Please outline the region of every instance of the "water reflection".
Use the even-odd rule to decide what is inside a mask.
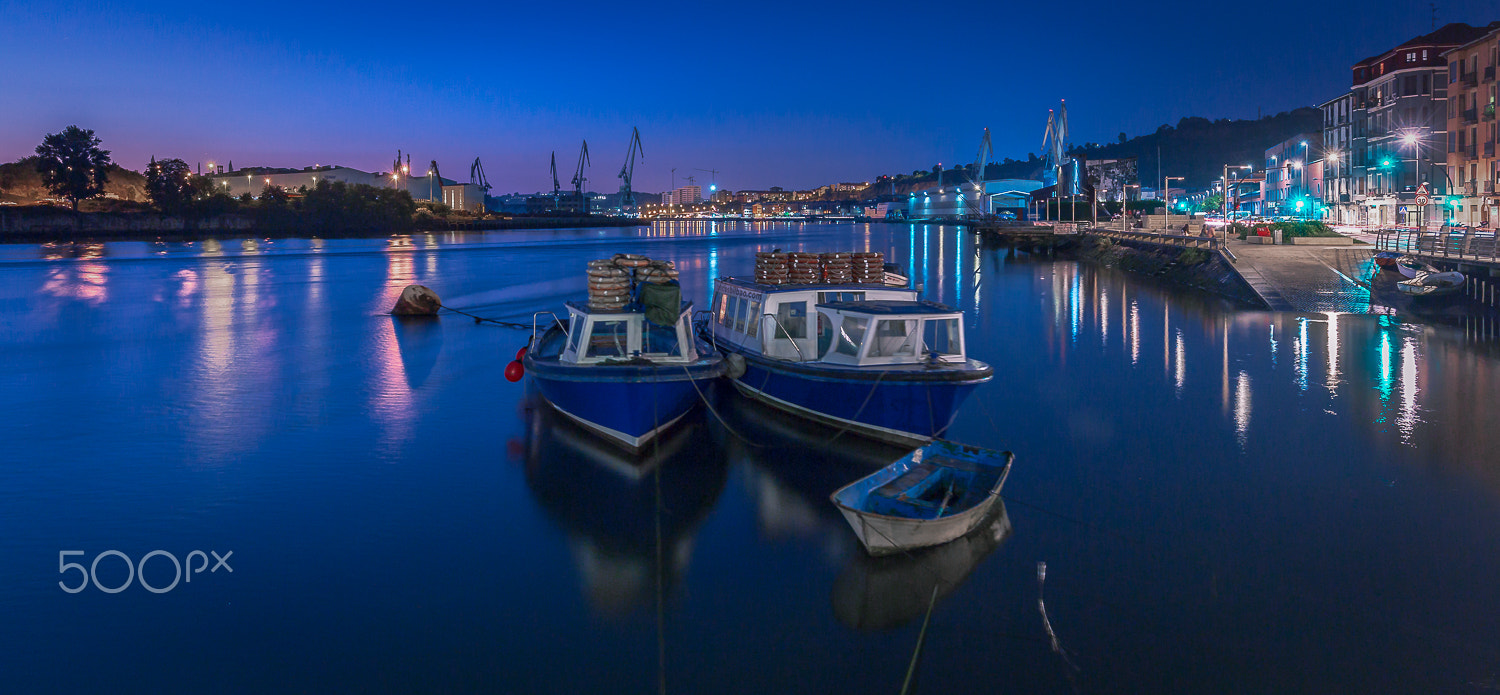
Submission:
[[[721,434],[725,451],[732,461],[744,464],[750,475],[755,496],[757,525],[763,536],[770,539],[809,538],[818,541],[830,558],[840,558],[852,552],[862,552],[844,520],[828,498],[835,490],[887,464],[904,453],[901,449],[841,433],[836,429],[798,418],[747,399],[733,397],[721,406],[721,412],[732,431]]]
[[[1043,283],[1047,296],[1044,338],[1061,367],[1079,356],[1128,369],[1157,358],[1162,367],[1157,388],[1187,402],[1193,399],[1195,379],[1212,374],[1222,414],[1239,448],[1248,451],[1259,434],[1254,405],[1282,408],[1288,386],[1302,397],[1299,407],[1330,416],[1350,415],[1380,433],[1390,422],[1401,443],[1416,447],[1430,405],[1426,403],[1429,379],[1449,379],[1439,392],[1469,391],[1463,381],[1493,373],[1497,344],[1481,340],[1483,332],[1466,325],[1444,326],[1407,323],[1393,315],[1305,314],[1243,311],[1218,298],[1145,284],[1120,272],[1064,261],[1033,266],[1028,280]],[[1123,321],[1122,340],[1110,341],[1113,315]],[[1491,412],[1486,407],[1454,406],[1453,411],[1469,414]],[[1283,340],[1289,342],[1290,355],[1282,359]],[[1434,361],[1433,350],[1442,345],[1442,360]],[[1475,403],[1494,396],[1475,395]]]
[[[922,549],[906,554],[875,558],[863,553],[854,553],[835,581],[832,592],[832,603],[835,616],[845,625],[861,631],[887,630],[906,626],[924,615],[935,591],[939,602],[964,583],[969,576],[1013,531],[1005,506],[1002,500],[975,529],[961,538],[939,546]]]
[[[697,411],[637,458],[587,432],[542,403],[533,401],[525,412],[527,420],[524,467],[526,484],[538,503],[564,532],[589,603],[604,614],[619,615],[655,605],[657,593],[669,594],[685,572],[692,555],[694,533],[715,502],[727,481],[727,464]]]
[[[443,338],[443,326],[440,317],[418,316],[403,317],[391,316],[395,347],[399,354],[407,389],[415,389],[421,386],[432,372],[442,348]]]

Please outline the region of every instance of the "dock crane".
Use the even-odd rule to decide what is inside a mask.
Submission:
[[[590,165],[586,138],[582,144],[577,167],[572,181],[575,191],[575,195],[578,201],[580,212],[586,215],[588,211],[587,200],[584,191],[586,181],[585,172],[586,166]]]
[[[975,162],[969,172],[967,177],[970,183],[970,191],[961,191],[961,195],[968,200],[969,205],[967,213],[971,216],[983,216],[989,213],[984,207],[985,194],[983,185],[985,178],[985,169],[993,155],[991,137],[989,129],[985,127]]]
[[[554,210],[558,208],[560,204],[560,183],[557,176],[555,150],[551,156],[551,176],[553,180],[554,190],[552,197]]]
[[[711,174],[711,182],[709,188],[710,196],[708,197],[712,198],[712,194],[718,189],[716,183],[718,170],[710,169],[703,169],[699,168],[694,170],[709,173]]]
[[[625,162],[618,176],[621,180],[620,195],[620,205],[622,212],[628,214],[636,211],[637,203],[632,188],[633,169],[637,153],[644,160],[644,155],[637,127],[633,127],[633,134],[629,145]]]
[[[471,167],[471,177],[470,184],[479,186],[486,194],[491,190],[491,186],[488,182],[484,172],[480,158],[476,157]]]

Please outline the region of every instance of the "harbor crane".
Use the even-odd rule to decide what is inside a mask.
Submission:
[[[971,216],[983,216],[989,213],[984,204],[986,199],[984,189],[985,169],[993,155],[991,137],[989,129],[985,127],[975,162],[968,173],[970,191],[962,191],[962,195],[969,201],[968,214]]]
[[[695,171],[710,173],[711,175],[710,191],[711,193],[717,190],[716,182],[718,170],[697,168]]]
[[[585,169],[590,164],[586,139],[582,143],[577,167],[572,181],[581,212],[586,215],[588,213],[587,202],[584,192],[586,180]]]
[[[632,188],[633,169],[636,155],[644,159],[644,155],[637,127],[633,127],[633,134],[627,152],[627,157],[618,176],[621,180],[620,194],[621,194],[620,204],[622,212],[629,213],[636,211],[637,203]]]
[[[488,182],[484,172],[480,158],[476,158],[471,166],[470,183],[478,186],[487,194],[491,190],[491,186]]]
[[[551,175],[554,187],[553,198],[553,208],[556,209],[560,203],[560,183],[557,176],[555,150],[551,156]]]

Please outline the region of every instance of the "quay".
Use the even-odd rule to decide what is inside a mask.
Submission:
[[[1204,233],[1198,225],[1189,226],[1186,233],[1173,233],[1176,225],[1149,224],[1143,229],[1065,223],[1043,224],[988,222],[968,226],[985,241],[1024,248],[1051,248],[1094,237],[1139,248],[1178,253],[1194,248],[1210,254],[1210,260],[1227,270],[1220,274],[1231,283],[1238,279],[1254,293],[1250,297],[1234,290],[1228,293],[1273,311],[1318,312],[1363,312],[1370,302],[1375,269],[1372,258],[1376,251],[1400,251],[1441,269],[1462,271],[1469,279],[1463,292],[1473,301],[1491,307],[1500,307],[1500,247],[1494,234],[1474,231],[1424,232],[1393,230],[1332,238],[1300,237],[1285,244],[1261,243],[1270,239],[1224,239]]]

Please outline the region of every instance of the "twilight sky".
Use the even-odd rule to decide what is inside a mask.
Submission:
[[[29,155],[44,135],[74,124],[93,129],[121,165],[140,171],[150,156],[271,166],[341,165],[386,172],[398,147],[411,154],[414,171],[436,158],[445,177],[466,181],[473,157],[481,157],[496,193],[549,189],[548,156],[555,149],[566,188],[583,138],[591,145],[590,190],[615,191],[632,124],[640,127],[646,158],[637,163],[635,189],[660,192],[691,173],[706,185],[712,168],[727,188],[807,187],[974,160],[982,127],[991,128],[997,158],[1039,152],[1048,108],[1067,98],[1074,142],[1112,140],[1121,130],[1133,136],[1186,116],[1245,118],[1325,101],[1347,86],[1350,64],[1431,29],[1427,1],[1213,3],[1209,2],[801,3],[523,3],[150,2],[77,3],[3,0],[0,17],[0,161]],[[1437,21],[1482,24],[1500,18],[1494,0],[1442,0]]]

